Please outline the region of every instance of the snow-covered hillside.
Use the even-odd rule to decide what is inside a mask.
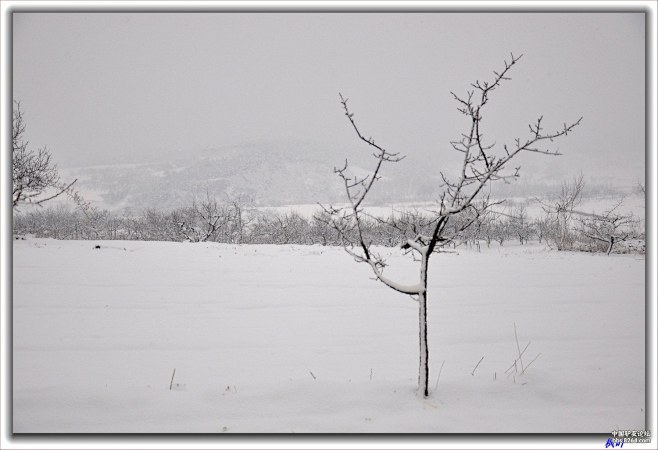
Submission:
[[[13,426],[16,433],[145,432],[174,433],[332,432],[497,433],[608,433],[617,429],[644,429],[645,405],[644,256],[550,252],[541,246],[508,246],[436,256],[432,261],[429,287],[430,399],[416,398],[418,354],[417,304],[369,279],[368,267],[354,263],[342,249],[311,246],[244,246],[147,242],[101,242],[28,239],[13,242]],[[415,278],[414,262],[395,256],[395,249],[381,249],[393,265],[387,273],[411,280]],[[511,366],[518,353],[514,330],[516,324],[520,348],[531,342],[523,358],[527,371],[522,375]]]
[[[187,157],[134,164],[121,164],[60,169],[63,179],[78,179],[76,187],[86,199],[93,201],[96,206],[112,210],[153,208],[164,209],[189,205],[195,197],[203,196],[206,192],[219,197],[236,193],[249,195],[259,205],[276,206],[299,203],[314,203],[318,201],[335,201],[343,197],[343,186],[333,171],[334,166],[344,163],[346,149],[299,142],[286,143],[274,142],[262,142],[187,153]],[[439,174],[431,174],[426,167],[416,170],[416,178],[408,176],[409,165],[402,167],[392,167],[383,179],[376,195],[377,200],[407,201],[417,198],[429,200],[434,198],[440,185]],[[356,165],[352,168],[366,175],[371,169],[370,153],[361,151],[349,156]]]
[[[245,194],[253,198],[257,206],[278,207],[293,204],[309,204],[345,201],[343,184],[333,171],[335,166],[342,166],[348,157],[351,171],[361,176],[368,175],[373,168],[372,154],[357,141],[342,146],[302,142],[263,141],[247,144],[184,152],[184,157],[163,156],[155,161],[59,169],[63,180],[78,180],[75,187],[85,199],[102,209],[140,211],[146,208],[167,209],[190,205],[193,199],[204,196],[206,192],[221,198],[226,195]],[[412,154],[398,164],[388,166],[368,200],[377,204],[435,202],[441,195],[443,183],[437,167],[449,174],[459,174],[460,166],[446,165],[440,152],[427,160],[419,159]],[[541,166],[522,172],[520,179],[510,184],[498,183],[493,185],[494,198],[531,197],[559,192],[562,179],[553,171],[546,172]],[[587,190],[614,195],[628,195],[639,180],[624,178],[619,179],[596,176],[585,172]],[[568,179],[571,174],[565,173],[563,178]]]

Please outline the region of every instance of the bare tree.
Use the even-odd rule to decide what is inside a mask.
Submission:
[[[40,148],[35,151],[29,148],[29,141],[25,139],[26,125],[19,101],[14,103],[12,126],[12,204],[14,208],[21,204],[29,203],[40,205],[68,191],[77,180],[65,185],[60,181],[56,166],[52,161],[50,152],[45,148]],[[46,193],[52,188],[54,192]]]
[[[331,217],[324,211],[319,211],[314,214],[312,218],[312,222],[310,226],[311,230],[310,230],[313,241],[324,246],[331,245],[340,245],[340,237],[336,235],[335,230],[330,226],[331,222]]]
[[[533,226],[536,231],[539,243],[541,244],[543,239],[547,239],[547,237],[551,232],[551,228],[553,222],[549,214],[544,211],[544,215],[535,219],[533,223]]]
[[[206,190],[205,198],[200,200],[194,199],[191,207],[179,209],[172,212],[172,221],[176,224],[179,236],[187,241],[194,242],[205,242],[209,240],[213,240],[233,219],[232,211],[225,205],[220,205],[215,198]]]
[[[509,220],[509,225],[511,229],[517,236],[521,245],[528,242],[533,232],[532,225],[529,221],[527,210],[525,204],[519,204],[514,210]]]
[[[248,195],[240,193],[235,195],[227,195],[226,203],[228,204],[232,211],[232,218],[230,234],[230,242],[240,244],[244,243],[247,233],[249,225],[253,222],[254,217],[250,212],[253,206],[254,201],[252,197]]]
[[[486,198],[478,201],[474,201],[474,208],[468,208],[458,215],[453,222],[453,226],[457,225],[458,230],[463,222],[468,224],[461,234],[468,243],[470,247],[474,245],[479,253],[481,249],[480,241],[483,239],[487,242],[487,246],[490,246],[491,236],[489,229],[494,215],[493,211],[489,209],[485,203],[489,200]]]
[[[644,182],[638,181],[635,187],[635,191],[639,194],[642,195],[646,195],[646,187]]]
[[[369,175],[361,177],[350,173],[348,162],[341,168],[333,169],[343,182],[349,205],[344,207],[326,206],[325,211],[332,216],[332,225],[341,236],[344,248],[356,261],[369,265],[376,279],[388,287],[409,297],[418,304],[419,318],[419,345],[420,349],[418,387],[419,395],[428,397],[429,357],[427,332],[428,264],[431,256],[452,240],[478,217],[495,204],[485,190],[489,182],[518,177],[518,168],[503,173],[511,160],[522,152],[557,155],[558,151],[551,151],[545,146],[555,139],[566,135],[578,125],[582,118],[554,132],[545,132],[542,126],[542,117],[529,126],[529,135],[525,138],[516,138],[513,144],[500,147],[485,142],[483,131],[483,113],[492,93],[508,78],[508,72],[520,59],[512,54],[510,61],[505,61],[503,71],[493,73],[493,80],[489,82],[476,81],[464,97],[451,93],[458,104],[458,110],[467,118],[468,128],[459,140],[451,142],[451,148],[462,155],[462,166],[455,178],[451,179],[441,172],[443,190],[437,205],[432,211],[426,229],[411,238],[404,238],[399,246],[403,252],[412,254],[419,263],[419,278],[416,284],[403,284],[395,281],[384,272],[388,264],[376,251],[364,232],[365,217],[364,202],[378,180],[384,163],[398,163],[403,157],[398,153],[390,152],[360,131],[348,106],[348,99],[340,95],[340,100],[345,114],[359,139],[367,145],[376,161],[375,167]],[[449,226],[456,217],[468,209],[471,221],[463,221],[457,226]]]
[[[553,203],[547,203],[540,201],[543,209],[552,222],[550,229],[550,239],[559,251],[570,250],[573,246],[575,239],[574,229],[572,223],[574,216],[580,214],[575,208],[580,205],[582,198],[582,194],[585,184],[584,179],[584,175],[581,173],[569,182],[563,181],[560,192]]]
[[[501,247],[505,241],[511,238],[508,224],[508,220],[498,215],[492,224],[492,236],[499,244]]]
[[[642,233],[638,230],[639,222],[632,214],[623,214],[616,212],[623,203],[623,199],[619,199],[616,203],[610,210],[606,211],[600,215],[594,214],[587,215],[580,213],[581,232],[585,236],[595,241],[601,242],[606,245],[606,254],[610,255],[615,244],[633,239],[638,239],[642,237]]]

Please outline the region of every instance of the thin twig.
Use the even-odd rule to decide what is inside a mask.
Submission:
[[[438,385],[439,381],[443,366],[444,366],[445,360],[443,360],[443,361],[440,368],[437,378],[434,388],[434,392],[435,391],[438,389]]]
[[[540,352],[525,368],[521,373],[521,374],[525,374],[524,373],[530,366],[541,354]]]
[[[517,333],[515,322],[514,323],[514,328],[517,350],[519,354],[519,358],[518,359],[521,365],[522,372],[523,374],[524,368],[522,358],[522,356],[519,344]]]
[[[471,374],[473,377],[475,371],[478,367],[484,358],[484,356],[483,356],[476,365],[473,370]]]
[[[174,367],[170,383],[170,388],[168,389],[172,390],[173,383],[176,370]]]
[[[310,374],[313,378],[315,380],[317,379],[315,375],[314,375],[312,371],[309,371]]]
[[[507,374],[513,368],[515,367],[518,360],[518,359],[519,358],[515,359],[511,366],[504,372]],[[530,340],[526,346],[525,346],[523,351],[521,353],[522,356],[531,343],[531,341]]]

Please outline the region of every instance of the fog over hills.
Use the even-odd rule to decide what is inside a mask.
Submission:
[[[78,178],[77,188],[84,197],[105,208],[112,209],[153,207],[158,208],[171,208],[189,204],[192,200],[208,193],[218,197],[242,194],[250,196],[257,205],[268,206],[335,201],[340,201],[343,192],[342,184],[332,169],[345,162],[345,151],[340,149],[320,149],[309,143],[286,143],[259,142],[245,145],[225,147],[191,153],[184,159],[175,157],[164,161],[109,165],[61,169],[62,177],[67,179]],[[414,200],[432,194],[428,183],[417,183],[412,177],[404,176],[397,167],[389,167],[379,184],[377,199],[382,200],[389,198],[393,201]],[[355,174],[366,175],[370,165],[366,155],[354,155],[350,168]]]
[[[257,206],[277,206],[345,201],[342,182],[333,171],[334,167],[343,165],[348,156],[352,173],[364,176],[371,170],[374,159],[370,158],[369,149],[358,143],[351,147],[327,146],[305,142],[284,142],[262,141],[241,145],[229,146],[186,153],[186,157],[162,157],[160,162],[119,163],[110,165],[60,169],[64,180],[78,179],[76,186],[79,192],[96,206],[112,210],[140,210],[146,208],[168,209],[186,205],[208,193],[219,198],[242,194],[251,197]],[[455,162],[441,164],[437,153],[437,159],[417,158],[412,154],[400,162],[386,166],[370,200],[374,204],[433,201],[437,199],[441,191],[440,169],[450,177],[456,168],[451,169]],[[607,177],[598,169],[595,176],[574,164],[573,172],[555,172],[552,165],[554,157],[530,155],[522,161],[521,178],[509,184],[495,183],[493,189],[494,194],[517,197],[539,195],[556,191],[563,179],[571,178],[581,170],[585,173],[590,189],[605,191],[620,189],[628,190],[633,184],[632,180]]]

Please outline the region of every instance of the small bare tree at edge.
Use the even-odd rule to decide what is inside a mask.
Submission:
[[[472,89],[462,96],[451,93],[458,104],[458,110],[468,119],[468,129],[459,140],[451,142],[451,148],[463,155],[461,170],[452,178],[441,172],[443,191],[424,226],[416,236],[410,239],[404,238],[398,246],[406,254],[411,253],[419,264],[419,278],[416,284],[407,285],[394,281],[385,274],[386,262],[372,247],[372,242],[364,231],[369,219],[373,219],[364,209],[364,201],[380,176],[384,163],[396,163],[405,157],[398,153],[390,152],[360,131],[348,106],[348,99],[340,95],[340,100],[346,116],[357,135],[373,152],[376,163],[372,172],[363,178],[349,173],[347,160],[343,167],[333,169],[343,182],[349,205],[344,207],[323,206],[328,222],[337,232],[345,249],[357,262],[369,265],[376,279],[390,288],[408,296],[419,305],[419,342],[420,348],[418,390],[419,395],[428,397],[429,361],[428,336],[427,332],[428,264],[431,256],[439,251],[480,216],[500,201],[494,203],[485,189],[491,181],[506,180],[518,177],[518,167],[504,172],[511,160],[523,151],[555,156],[561,153],[550,150],[547,145],[557,138],[566,135],[581,123],[582,117],[569,125],[565,123],[562,128],[551,132],[543,131],[541,117],[529,126],[529,135],[524,138],[516,138],[513,144],[499,146],[485,142],[482,126],[484,110],[493,92],[505,81],[509,80],[508,72],[521,59],[512,54],[509,62],[505,61],[502,72],[494,72],[492,81],[484,82],[477,81],[471,85]],[[468,220],[455,220],[459,214],[467,211]]]
[[[62,183],[59,178],[56,165],[51,160],[51,153],[44,147],[33,151],[25,137],[26,125],[20,103],[15,100],[12,119],[12,206],[15,210],[19,205],[26,204],[41,205],[45,202],[53,199],[65,192],[72,195],[72,186],[76,183],[77,179],[68,184]],[[49,195],[47,190],[54,190]]]

